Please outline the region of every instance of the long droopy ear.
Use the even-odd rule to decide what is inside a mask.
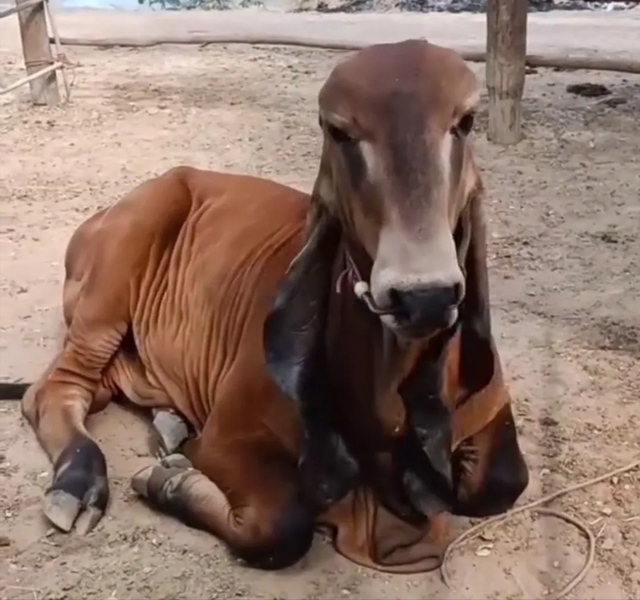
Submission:
[[[447,380],[448,361],[456,361],[455,396],[467,398],[479,392],[490,384],[497,366],[494,354],[490,320],[488,275],[486,261],[486,233],[481,204],[482,189],[481,184],[472,192],[454,233],[459,261],[465,273],[466,293],[461,307],[459,328],[441,332],[431,340],[400,389],[411,424],[409,434],[403,438],[401,450],[402,460],[408,467],[403,480],[405,489],[413,505],[425,514],[439,502],[450,508],[454,501],[453,478],[451,467],[452,433],[451,427],[455,398],[445,398],[446,389],[451,383]],[[459,341],[459,352],[452,351],[457,337]]]
[[[447,509],[453,505],[453,476],[451,468],[451,409],[443,399],[443,376],[445,372],[447,355],[447,344],[456,331],[452,329],[440,333],[430,341],[427,349],[422,351],[410,374],[403,382],[399,390],[405,405],[410,426],[401,441],[400,452],[402,463],[407,466],[403,479],[404,488],[415,508],[426,515],[431,514],[438,505]]]
[[[298,466],[303,494],[309,503],[319,509],[339,500],[348,492],[357,473],[358,467],[341,436],[332,425],[332,410],[329,404],[333,389],[333,382],[327,367],[326,333],[329,302],[333,284],[333,272],[342,233],[340,221],[327,209],[327,200],[320,195],[327,182],[320,174],[314,189],[307,225],[305,245],[291,263],[280,285],[272,309],[265,322],[263,337],[266,365],[275,382],[288,398],[296,404],[302,423],[302,436]]]
[[[291,263],[280,286],[264,327],[264,343],[267,368],[280,388],[289,398],[298,403],[307,404],[313,395],[324,389],[322,383],[325,376],[326,360],[324,353],[324,335],[331,284],[332,272],[340,237],[341,229],[339,221],[329,213],[323,202],[316,195],[317,183],[307,223],[305,245]]]
[[[464,299],[460,309],[461,337],[459,376],[459,383],[467,394],[474,394],[485,388],[492,379],[496,369],[491,326],[489,287],[486,252],[486,228],[482,205],[483,188],[480,182],[471,195],[460,219],[454,235],[466,281],[466,290]]]

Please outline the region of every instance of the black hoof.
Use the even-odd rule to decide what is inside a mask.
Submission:
[[[186,479],[193,476],[202,476],[185,456],[180,454],[172,454],[162,458],[159,462],[143,468],[131,478],[131,487],[153,507],[168,515],[176,517],[188,525],[196,527],[201,526],[194,522],[189,508],[180,492],[180,488]]]
[[[157,435],[160,447],[161,455],[165,456],[174,454],[190,436],[189,427],[187,423],[181,416],[170,410],[159,409],[154,411],[152,424]]]
[[[44,514],[50,522],[63,531],[70,532],[74,525],[78,533],[85,534],[92,530],[104,514],[109,500],[109,493],[106,462],[103,453],[94,441],[85,436],[78,436],[60,455],[54,466],[54,475],[52,483],[45,493],[44,504]]]
[[[346,447],[340,435],[332,430],[327,432],[317,433],[304,444],[298,467],[302,492],[304,500],[319,511],[342,499],[353,488],[359,472],[358,464]]]

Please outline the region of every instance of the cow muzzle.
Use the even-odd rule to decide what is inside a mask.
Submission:
[[[383,318],[383,322],[393,330],[401,337],[411,339],[418,339],[427,337],[441,330],[449,328],[458,320],[458,308],[463,296],[463,286],[458,283],[448,285],[440,285],[417,287],[406,289],[389,288],[384,294],[391,313]]]

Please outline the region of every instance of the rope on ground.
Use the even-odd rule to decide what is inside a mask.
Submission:
[[[91,46],[104,48],[123,47],[150,47],[163,44],[194,45],[229,44],[268,45],[307,47],[317,49],[350,51],[362,49],[370,44],[351,40],[342,40],[330,41],[312,37],[259,34],[214,34],[193,32],[184,35],[161,37],[145,39],[141,38],[99,38],[89,39],[69,37],[60,38],[59,42],[65,46]],[[561,55],[526,55],[526,65],[533,68],[554,68],[575,70],[579,69],[640,74],[640,60],[603,58],[593,56],[581,57],[572,57]],[[486,62],[486,51],[476,51],[458,50],[459,54],[468,62]]]
[[[440,569],[441,577],[447,587],[452,588],[446,568],[447,562],[453,550],[458,547],[464,542],[477,537],[479,533],[490,526],[510,520],[516,515],[527,512],[554,517],[565,521],[573,525],[584,534],[587,539],[588,545],[587,557],[582,568],[565,586],[556,592],[552,592],[548,597],[554,600],[560,600],[582,582],[594,562],[596,546],[596,537],[585,522],[564,512],[553,509],[545,508],[540,506],[559,497],[591,486],[618,475],[640,467],[640,460],[636,460],[626,465],[599,476],[559,490],[530,503],[516,508],[503,515],[496,516],[477,524],[465,531],[451,542],[445,552]]]

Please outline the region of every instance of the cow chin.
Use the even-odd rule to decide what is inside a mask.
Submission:
[[[512,507],[528,486],[529,474],[525,460],[518,443],[516,429],[510,407],[506,406],[483,430],[460,445],[453,454],[452,462],[456,501],[452,513],[456,515],[468,517],[485,517],[504,513]]]
[[[409,323],[404,322],[393,314],[381,315],[380,319],[383,325],[394,334],[400,342],[427,341],[439,333],[454,326],[458,319],[459,312],[457,307],[451,307],[440,323],[423,326],[415,326]]]

